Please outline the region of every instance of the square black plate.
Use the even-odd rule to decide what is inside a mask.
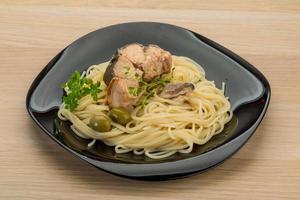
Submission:
[[[271,92],[269,83],[259,71],[246,61],[226,48],[192,31],[173,25],[149,22],[135,22],[110,26],[90,33],[78,39],[68,46],[50,61],[33,82],[27,94],[26,107],[31,117],[43,131],[60,145],[83,160],[105,171],[125,177],[149,180],[161,180],[181,177],[205,170],[220,163],[230,156],[243,146],[259,125],[266,112],[270,99]],[[65,82],[75,70],[83,71],[90,66],[109,60],[117,48],[129,43],[135,42],[143,44],[156,44],[175,55],[186,56],[191,58],[197,62],[205,69],[207,79],[215,81],[217,87],[221,87],[222,82],[226,83],[226,94],[230,99],[234,116],[233,120],[227,124],[225,130],[220,134],[214,137],[206,145],[196,146],[191,154],[176,154],[172,157],[160,160],[154,160],[141,156],[135,156],[131,153],[123,154],[115,154],[111,148],[98,141],[94,148],[88,149],[86,145],[89,141],[77,137],[70,131],[68,123],[59,121],[56,116],[63,92],[60,85]]]

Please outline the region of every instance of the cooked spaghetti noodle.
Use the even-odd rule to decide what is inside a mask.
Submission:
[[[175,100],[162,98],[156,92],[145,107],[139,106],[135,107],[131,113],[132,120],[124,126],[118,123],[112,122],[112,129],[107,132],[98,132],[88,126],[91,117],[105,115],[109,112],[109,107],[106,103],[107,87],[103,80],[104,73],[109,62],[107,62],[89,67],[83,76],[93,80],[93,82],[101,81],[101,91],[98,98],[95,102],[91,95],[87,95],[80,99],[78,106],[73,112],[65,108],[64,104],[61,105],[58,114],[59,118],[63,120],[68,120],[72,123],[71,127],[75,134],[83,138],[95,139],[89,146],[94,144],[96,140],[100,140],[110,146],[114,146],[116,153],[121,153],[132,152],[138,155],[145,155],[151,158],[156,159],[167,157],[177,152],[182,153],[191,153],[194,144],[201,145],[207,142],[215,135],[222,132],[225,124],[230,121],[232,114],[229,101],[224,95],[224,85],[221,91],[217,88],[213,82],[206,79],[204,70],[194,61],[186,57],[172,56],[173,64],[172,63],[173,71],[171,82],[189,82],[194,84],[195,88],[191,94],[185,97],[184,103]]]

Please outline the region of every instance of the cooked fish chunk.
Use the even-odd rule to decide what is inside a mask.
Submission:
[[[134,83],[137,92],[139,86],[139,82],[142,79],[147,82],[148,82],[159,76],[163,74],[170,73],[172,65],[172,57],[170,53],[162,49],[156,45],[149,45],[145,47],[141,44],[134,43],[125,46],[121,48],[116,52],[111,61],[105,72],[104,77],[104,82],[108,85],[109,89],[108,96],[108,104],[112,107],[122,107],[126,108],[133,107],[134,103],[137,98],[129,94],[128,88],[133,86],[127,85],[133,83]]]
[[[135,80],[136,79],[139,77],[142,77],[143,72],[137,68],[134,67],[131,61],[127,59],[127,57],[120,55],[115,55],[113,59],[112,59],[105,72],[104,77],[104,83],[105,81],[106,85],[109,85],[110,81],[115,77],[116,77]]]
[[[140,44],[134,43],[133,44],[129,44],[123,47],[118,50],[118,54],[119,54],[125,57],[129,60],[130,60],[138,69],[145,60],[144,47],[144,46]]]
[[[144,48],[145,56],[145,61],[142,63],[141,68],[144,73],[143,75],[143,79],[148,82],[155,78],[155,77],[159,76],[163,74],[170,73],[172,65],[172,59],[171,54],[167,51],[166,51],[155,45],[150,45]]]
[[[170,83],[166,85],[159,94],[160,97],[169,99],[173,99],[178,97],[184,95],[191,93],[194,90],[195,86],[191,83]]]
[[[133,80],[115,77],[111,81],[108,88],[107,97],[107,101],[110,106],[115,108],[118,107],[122,107],[132,111],[133,108],[133,104],[134,104],[137,97],[137,94],[133,91],[136,91],[139,85],[139,83],[137,80]]]
[[[130,44],[125,46],[118,50],[118,52],[120,55],[125,57],[132,62],[133,65],[137,68],[141,69],[144,73],[143,72],[143,77],[144,81],[150,81],[156,77],[161,75],[162,74],[170,73],[172,65],[172,57],[170,53],[160,48],[159,46],[151,44],[147,46],[143,46],[140,44],[133,43],[135,44]]]

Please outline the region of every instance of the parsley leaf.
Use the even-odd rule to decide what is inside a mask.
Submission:
[[[138,96],[138,88],[136,87],[128,87],[128,90],[130,94],[134,96]]]
[[[90,89],[90,93],[93,98],[94,101],[97,101],[98,97],[98,94],[101,92],[100,87],[100,82],[95,83],[97,84],[91,84]]]
[[[91,95],[94,101],[98,101],[98,95],[101,91],[100,86],[100,82],[98,82],[94,84],[92,80],[84,77],[82,79],[80,73],[77,71],[75,71],[68,81],[64,84],[63,83],[62,88],[66,89],[67,93],[64,97],[63,95],[63,101],[65,105],[65,108],[74,111],[77,107],[79,103],[78,102],[81,98],[89,94]]]
[[[125,71],[125,75],[128,75],[130,72],[130,67],[128,66],[124,66]]]
[[[137,73],[136,72],[134,76],[135,80],[142,81],[142,76]]]
[[[154,79],[150,82],[148,83],[142,80],[140,82],[141,85],[139,93],[142,92],[144,92],[145,96],[144,94],[138,101],[138,105],[142,106],[143,109],[149,102],[149,98],[150,100],[155,94],[158,88],[164,87],[167,83],[170,83],[172,76],[168,75],[163,75]]]

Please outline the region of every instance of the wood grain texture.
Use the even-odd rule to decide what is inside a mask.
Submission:
[[[279,1],[264,0],[260,1],[219,0],[207,1],[188,0],[180,1],[162,0],[146,1],[139,0],[107,1],[54,1],[22,0],[13,1],[4,0],[0,1],[0,108],[1,112],[0,121],[0,199],[119,199],[218,199],[299,199],[300,193],[300,50],[300,1],[293,0]],[[222,165],[205,173],[184,179],[164,182],[143,182],[124,179],[102,172],[74,157],[53,142],[34,125],[25,109],[25,96],[33,79],[54,55],[71,42],[90,31],[109,25],[130,21],[156,21],[170,23],[188,28],[200,33],[222,44],[248,60],[266,75],[272,87],[272,97],[270,107],[264,120],[256,133],[240,151]]]

